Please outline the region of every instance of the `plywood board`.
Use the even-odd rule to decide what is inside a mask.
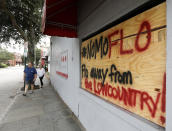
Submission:
[[[165,95],[166,89],[165,85],[166,77],[166,20],[166,3],[163,3],[123,22],[91,38],[87,40],[82,42],[81,49],[81,87],[87,91],[104,99],[127,110],[136,114],[161,126],[165,127]]]

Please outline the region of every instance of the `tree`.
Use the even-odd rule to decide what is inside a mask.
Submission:
[[[6,50],[0,48],[0,64],[3,63],[7,63],[8,60],[13,60],[14,58],[14,54],[9,52]]]
[[[23,43],[27,41],[28,41],[28,60],[30,61],[34,61],[34,56],[35,46],[39,41],[42,35],[40,28],[41,26],[41,21],[42,9],[44,1],[45,0],[0,0],[0,19],[1,17],[0,24],[0,42],[9,42],[10,38],[14,39],[16,42],[17,43]]]
[[[41,60],[41,50],[37,48],[36,49],[36,65],[40,64],[39,63],[40,58]]]
[[[23,54],[21,57],[22,61],[23,66],[24,64],[25,58]]]

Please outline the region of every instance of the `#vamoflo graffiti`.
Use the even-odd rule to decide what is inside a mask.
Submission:
[[[166,81],[166,22],[166,3],[163,3],[146,11],[103,32],[87,40],[82,42],[81,49],[81,87],[89,92],[125,109],[136,114],[161,126],[165,127],[165,109]]]

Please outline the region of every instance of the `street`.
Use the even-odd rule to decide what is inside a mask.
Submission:
[[[20,89],[23,85],[23,73],[24,67],[22,66],[17,66],[13,67],[10,67],[2,69],[0,69],[0,122],[2,118],[3,118],[11,104],[13,102],[16,95],[18,89]]]

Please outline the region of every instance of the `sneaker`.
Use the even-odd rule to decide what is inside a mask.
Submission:
[[[24,96],[26,96],[25,92],[23,95]]]

